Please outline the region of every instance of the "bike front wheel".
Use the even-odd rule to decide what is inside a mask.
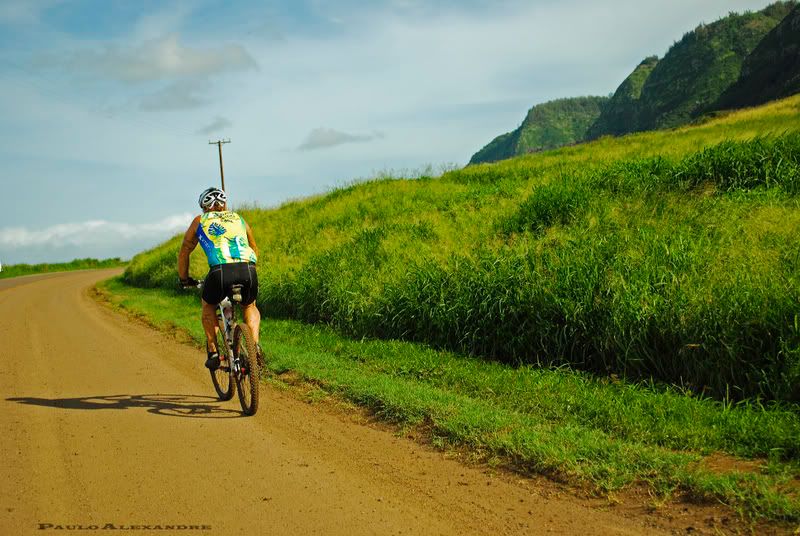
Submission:
[[[231,368],[231,353],[225,335],[224,326],[221,322],[217,330],[217,347],[220,358],[220,366],[215,370],[210,371],[211,379],[220,400],[225,401],[230,400],[233,396],[235,388],[235,383],[233,379]]]
[[[244,324],[238,324],[234,331],[234,355],[238,362],[238,371],[235,375],[240,403],[243,411],[247,415],[254,415],[258,409],[259,399],[259,389],[260,369],[257,357],[257,350],[254,338],[249,327]]]

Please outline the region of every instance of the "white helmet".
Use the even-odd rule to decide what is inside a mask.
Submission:
[[[213,206],[214,204],[218,202],[223,204],[227,202],[227,196],[223,190],[215,187],[210,187],[202,192],[198,200],[199,204],[202,209],[206,209]]]

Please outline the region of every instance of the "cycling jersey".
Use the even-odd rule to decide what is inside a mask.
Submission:
[[[246,230],[246,225],[242,217],[233,211],[215,211],[203,213],[200,218],[200,223],[197,228],[197,234],[198,240],[206,255],[210,267],[228,263],[249,262],[255,263],[257,259],[254,251],[249,245]]]

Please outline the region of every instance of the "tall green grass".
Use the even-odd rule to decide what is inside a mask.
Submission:
[[[344,188],[313,199],[289,203],[273,211],[243,210],[261,246],[259,304],[266,315],[327,323],[347,335],[414,340],[515,365],[566,366],[633,379],[666,382],[722,399],[758,398],[800,402],[800,264],[798,188],[800,181],[800,134],[800,96],[759,109],[747,110],[689,128],[612,139],[489,165],[470,166],[435,179],[373,181]],[[126,282],[141,286],[172,286],[174,281],[178,238],[136,257],[126,271]],[[192,273],[203,274],[203,258],[195,255]]]

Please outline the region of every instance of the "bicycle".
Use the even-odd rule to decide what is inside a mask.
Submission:
[[[257,346],[249,326],[237,320],[236,304],[241,308],[243,284],[232,285],[218,306],[217,311],[218,326],[216,330],[217,348],[220,358],[220,365],[217,369],[209,371],[214,388],[221,401],[227,401],[232,399],[234,391],[238,392],[239,399],[244,415],[253,416],[258,409],[260,368]],[[202,289],[203,282],[199,282],[197,288]]]

